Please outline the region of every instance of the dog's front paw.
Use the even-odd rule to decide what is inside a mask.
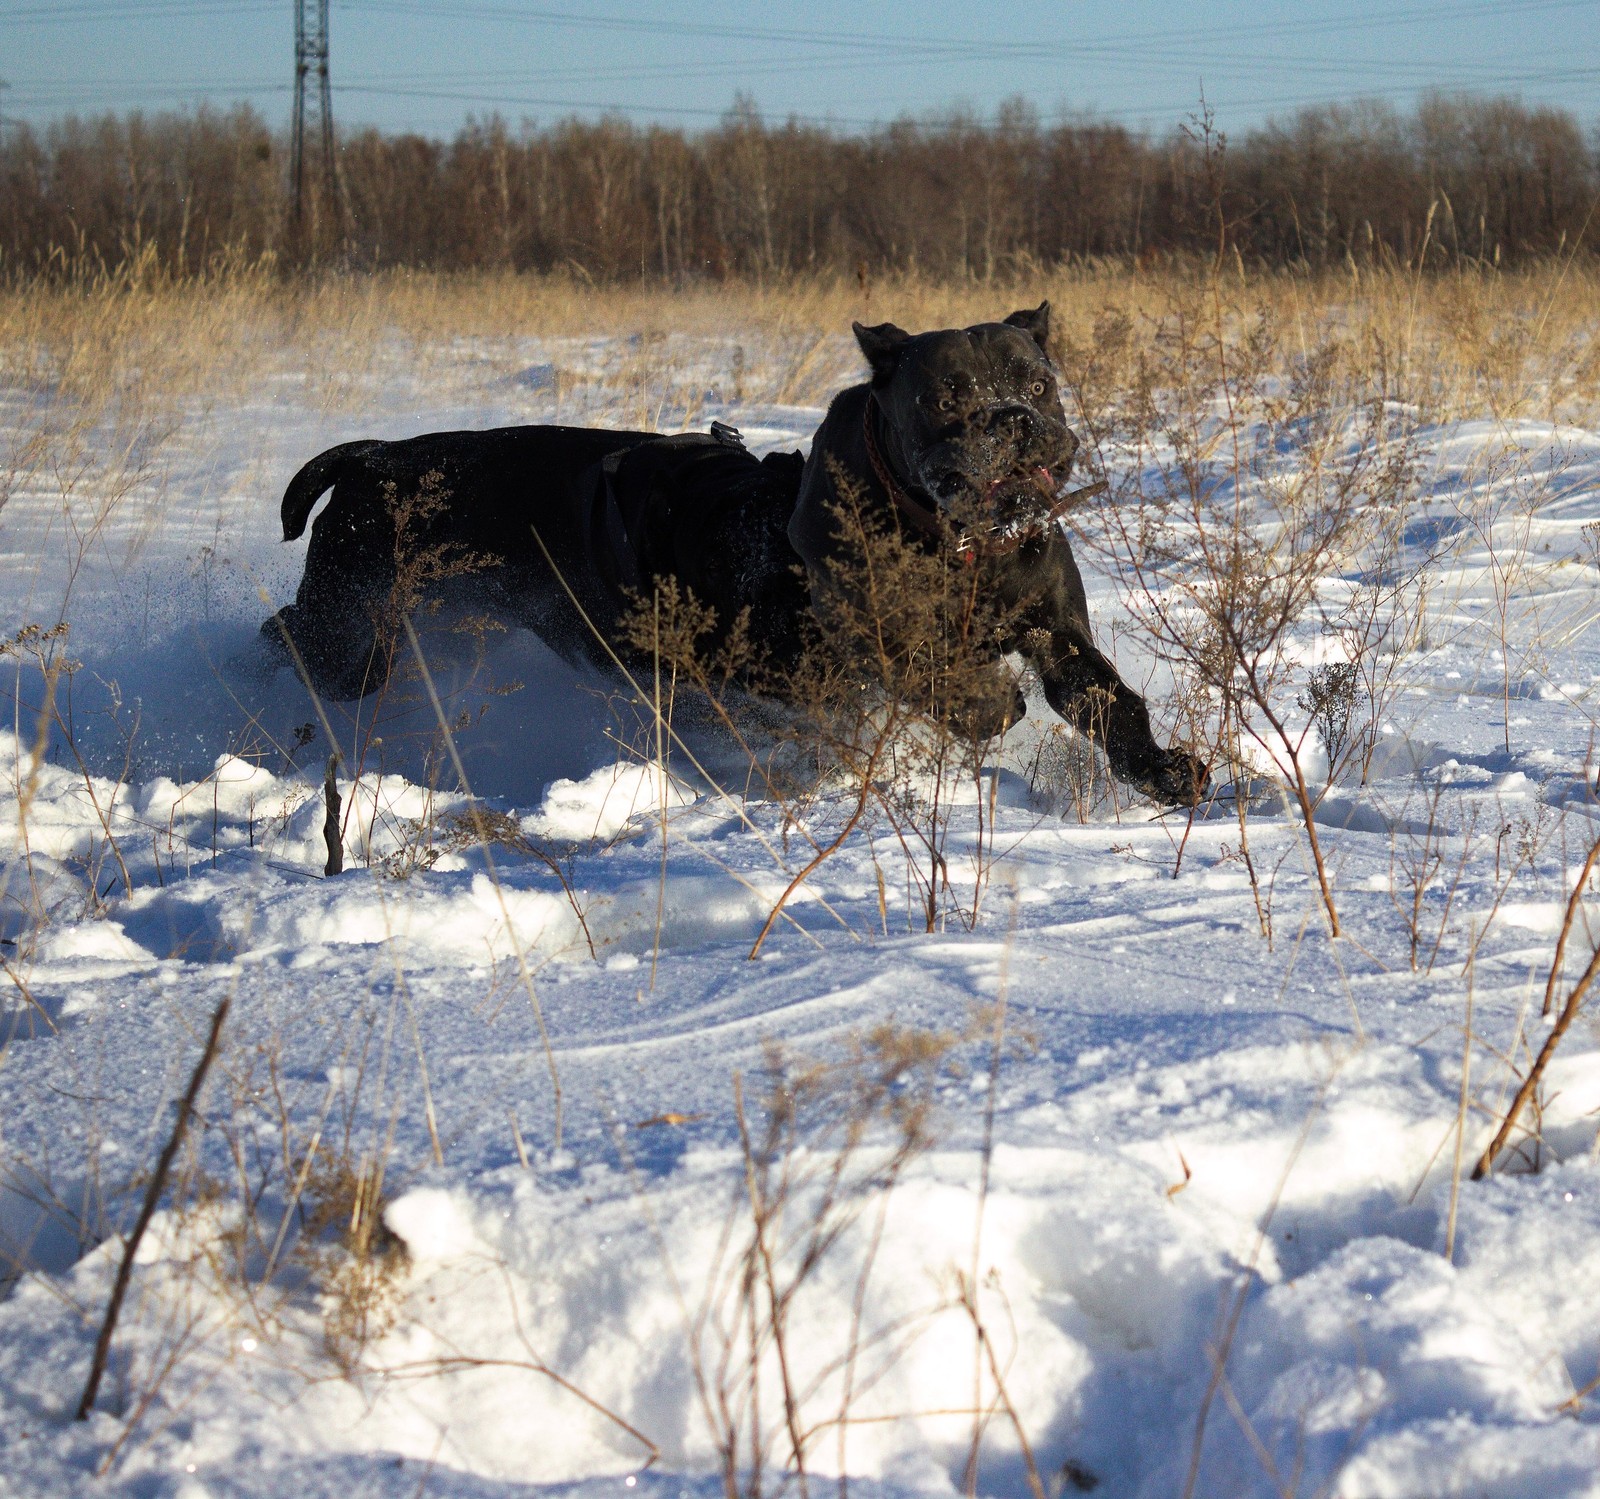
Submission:
[[[1162,751],[1135,781],[1139,789],[1154,800],[1171,805],[1194,806],[1201,800],[1209,779],[1209,767],[1189,750],[1179,748]]]

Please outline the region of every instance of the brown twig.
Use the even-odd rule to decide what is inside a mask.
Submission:
[[[767,1299],[767,1313],[772,1345],[777,1358],[784,1409],[784,1419],[802,1499],[807,1499],[808,1489],[804,1438],[799,1427],[799,1406],[790,1364],[787,1319],[789,1297],[780,1288],[768,1229],[774,1215],[758,1178],[757,1153],[748,1128],[741,1074],[734,1075],[735,1110],[753,1230],[747,1274],[753,1282],[757,1271]],[[760,1340],[751,1335],[752,1379]],[[755,1296],[751,1295],[751,1311],[754,1316]]]
[[[448,1374],[481,1369],[505,1369],[531,1372],[549,1380],[634,1439],[646,1450],[648,1456],[640,1471],[650,1468],[661,1458],[659,1445],[616,1412],[535,1356],[525,1360],[453,1354],[386,1366],[372,1366],[365,1371],[368,1375],[388,1379],[426,1379]]]
[[[88,1379],[74,1419],[86,1420],[93,1406],[105,1368],[114,1332],[141,1240],[153,1216],[220,1041],[221,1033],[232,999],[225,996],[214,1013],[207,1042],[180,1105],[174,1125],[147,1188],[138,1218],[125,1246],[122,1260],[96,1344]]]
[[[336,773],[340,756],[335,752],[329,756],[325,772],[324,785],[325,818],[322,830],[327,852],[324,874],[330,877],[343,873],[343,848],[340,821],[341,798],[336,781]]]
[[[958,1300],[973,1324],[978,1344],[995,1387],[995,1398],[1013,1429],[1024,1464],[1026,1484],[1033,1499],[1046,1499],[1047,1490],[1039,1472],[1032,1448],[1019,1414],[1009,1394],[993,1340],[982,1320],[978,1304],[978,1286],[968,1281],[962,1272],[957,1270]],[[976,1452],[969,1455],[968,1492],[976,1492]],[[980,1427],[988,1418],[989,1410],[975,1413],[975,1425]]]
[[[815,870],[841,847],[859,824],[866,811],[873,787],[872,774],[887,740],[880,739],[870,752],[866,768],[861,777],[855,806],[835,838],[827,845],[818,849],[813,857],[791,880],[772,908],[747,957],[750,961],[757,958],[772,928],[793,895]]]
[[[1564,960],[1566,945],[1589,877],[1600,857],[1600,839],[1597,839],[1590,849],[1570,896],[1558,938],[1546,987],[1541,1015],[1548,1018],[1553,1008],[1554,992]]]
[[[1576,1412],[1587,1398],[1600,1389],[1600,1374],[1583,1386],[1575,1390],[1574,1394],[1556,1408],[1556,1413]]]
[[[1600,973],[1600,946],[1597,946],[1586,968],[1571,990],[1545,1041],[1522,1083],[1496,1133],[1480,1157],[1472,1173],[1472,1181],[1480,1180],[1490,1174],[1495,1160],[1511,1136],[1523,1111],[1533,1097],[1553,1056],[1565,1034],[1579,1014],[1588,991]],[[1577,912],[1578,904],[1576,897],[1569,904],[1557,946],[1557,959],[1552,968],[1551,987],[1559,970],[1559,959]],[[1600,854],[1600,838],[1596,838],[1585,866],[1586,871]],[[1580,879],[1577,889],[1582,891],[1584,880]]]
[[[19,967],[15,967],[0,954],[0,972],[15,986],[26,1005],[38,1014],[51,1033],[58,1033],[58,1028],[48,1012],[33,993],[23,977]]]

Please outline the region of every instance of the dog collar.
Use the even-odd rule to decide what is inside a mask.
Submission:
[[[875,417],[878,406],[875,396],[869,392],[864,408],[863,432],[868,455],[875,477],[887,491],[896,508],[921,531],[937,539],[946,540],[948,529],[941,521],[936,511],[921,504],[902,488],[885,461],[878,441]]]
[[[994,527],[984,533],[955,533],[936,509],[922,504],[902,487],[885,461],[877,436],[875,416],[879,403],[870,391],[864,406],[863,431],[867,452],[875,477],[888,493],[897,510],[919,530],[938,541],[950,543],[958,556],[969,565],[980,556],[1005,556],[1019,549],[1027,540],[1047,532],[1073,505],[1107,491],[1110,485],[1102,480],[1062,495],[1041,518],[1022,528]]]

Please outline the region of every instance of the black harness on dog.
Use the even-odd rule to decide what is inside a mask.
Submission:
[[[745,448],[738,430],[716,422],[711,432],[666,435],[607,455],[594,469],[582,529],[589,566],[618,606],[625,606],[629,596],[645,591],[656,561],[654,541],[673,531],[687,494],[700,505],[739,496],[759,464]]]
[[[648,596],[656,579],[672,576],[691,585],[707,571],[706,547],[733,512],[745,509],[766,522],[759,527],[781,541],[783,555],[790,558],[785,529],[797,495],[804,461],[800,453],[776,453],[757,460],[736,428],[714,421],[710,433],[683,433],[654,438],[608,455],[594,468],[579,523],[590,569],[618,614],[626,613],[640,596]]]
[[[982,533],[957,532],[935,507],[925,506],[900,485],[884,459],[877,433],[878,402],[870,394],[864,406],[863,429],[865,443],[875,476],[886,489],[898,512],[925,534],[943,544],[950,544],[957,555],[970,566],[981,556],[1002,556],[1015,552],[1028,540],[1046,533],[1069,510],[1082,501],[1107,491],[1109,487],[1104,480],[1061,495],[1047,512],[1021,527],[997,525]]]

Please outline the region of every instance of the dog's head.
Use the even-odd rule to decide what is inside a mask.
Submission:
[[[881,442],[890,463],[902,479],[928,496],[943,514],[966,521],[978,516],[999,527],[1025,523],[1050,505],[1065,484],[1079,443],[1068,427],[1048,352],[1049,303],[1014,313],[1002,322],[912,335],[892,324],[853,328],[872,371],[871,389],[881,415]]]

